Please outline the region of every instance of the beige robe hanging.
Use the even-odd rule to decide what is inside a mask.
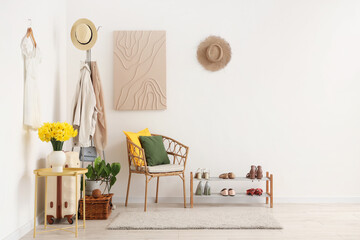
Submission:
[[[96,108],[98,112],[97,115],[97,122],[95,128],[95,132],[93,140],[94,140],[94,144],[99,154],[104,150],[107,144],[107,130],[106,126],[105,107],[103,96],[103,92],[99,73],[98,69],[97,64],[96,62],[91,62],[91,76],[95,95],[96,101]]]
[[[75,146],[86,147],[91,146],[91,139],[94,135],[95,129],[95,125],[97,121],[96,100],[94,90],[91,81],[90,73],[90,69],[86,63],[82,62],[80,68],[80,79],[77,86],[75,94],[75,99],[73,109],[73,124],[75,129],[78,129],[78,134],[73,140]]]

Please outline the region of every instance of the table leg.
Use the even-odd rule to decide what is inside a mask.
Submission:
[[[83,227],[85,230],[85,207],[86,209],[85,204],[85,174],[83,174],[83,195],[82,193],[83,197]]]
[[[45,214],[44,217],[44,227],[46,230],[47,226],[47,181],[48,177],[46,175],[45,178],[45,199],[44,214]]]
[[[35,239],[36,235],[36,222],[37,206],[37,193],[38,177],[36,173],[35,178],[35,193],[34,208],[34,229],[33,236]]]
[[[78,193],[78,174],[75,174],[76,189],[75,194],[75,207],[76,215],[75,222],[76,220],[75,229],[75,237],[79,236],[78,235],[78,203],[77,199]]]

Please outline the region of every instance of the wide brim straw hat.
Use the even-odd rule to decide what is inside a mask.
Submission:
[[[92,48],[96,42],[97,38],[97,30],[94,24],[94,23],[87,19],[83,18],[78,20],[73,24],[71,31],[71,39],[75,47],[81,50],[88,50]]]
[[[210,71],[217,71],[223,68],[227,65],[231,58],[231,49],[229,43],[223,39],[217,36],[210,36],[199,44],[197,52],[197,57],[200,64],[206,69]]]

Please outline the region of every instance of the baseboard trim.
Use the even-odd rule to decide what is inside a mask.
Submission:
[[[4,240],[17,240],[21,238],[34,228],[34,224],[33,219],[29,220],[28,220],[25,224],[20,227],[4,238]],[[37,227],[40,223],[41,225],[44,221],[44,212],[43,212],[37,216]]]
[[[320,203],[360,203],[360,197],[276,197],[274,199],[274,203],[300,203],[298,204],[305,203],[313,204]],[[198,198],[194,199],[194,203],[264,203],[265,199],[263,198],[256,199],[256,195],[252,199],[244,198],[226,198],[222,199],[218,197],[211,198],[212,196],[204,198]],[[168,203],[183,203],[183,197],[159,197],[159,202]],[[144,197],[134,197],[129,199],[128,203],[144,203]],[[118,204],[125,203],[125,197],[117,197],[116,194],[113,198],[113,202]],[[148,197],[148,203],[155,202],[155,197]],[[187,197],[187,203],[190,203],[190,199]]]

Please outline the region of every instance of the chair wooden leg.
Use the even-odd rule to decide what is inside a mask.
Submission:
[[[146,212],[147,208],[147,195],[148,181],[147,175],[145,175],[145,197],[144,208],[144,212]]]
[[[269,180],[266,180],[266,194],[269,194]],[[266,197],[266,204],[270,203],[269,202],[269,197]],[[269,179],[269,172],[266,172],[266,178]]]
[[[156,195],[155,203],[158,203],[158,196],[159,182],[159,177],[157,177],[157,182]]]
[[[193,208],[193,172],[191,172],[190,175],[190,207]]]
[[[270,190],[271,194],[270,199],[270,208],[273,208],[273,174],[270,174]]]
[[[185,181],[185,175],[183,172],[182,177],[183,175],[182,181],[183,179],[183,188],[184,202],[184,208],[186,208],[186,196]]]
[[[128,184],[127,188],[127,192],[126,197],[125,206],[127,206],[128,202],[128,198],[130,186],[131,178],[131,172],[129,172]]]

